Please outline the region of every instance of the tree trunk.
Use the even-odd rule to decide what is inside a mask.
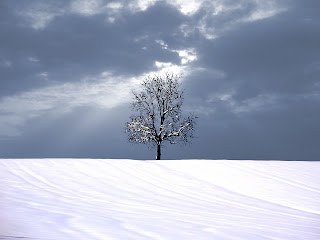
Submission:
[[[157,146],[157,155],[156,160],[160,160],[161,156],[161,146],[159,143]]]

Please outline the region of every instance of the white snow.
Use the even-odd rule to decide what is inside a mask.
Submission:
[[[247,240],[282,239],[295,240],[320,240],[320,162],[257,161],[203,160],[167,160],[155,161],[88,159],[0,159],[0,239],[77,240],[147,239],[176,240],[206,240],[236,239]]]

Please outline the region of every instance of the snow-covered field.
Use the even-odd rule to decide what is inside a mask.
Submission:
[[[320,240],[320,162],[256,161],[173,160],[169,161],[106,160],[88,159],[0,159],[0,239],[79,240],[83,239],[90,240],[99,239],[103,240],[122,239],[200,240],[205,239],[216,240],[223,239],[260,240],[265,239]]]

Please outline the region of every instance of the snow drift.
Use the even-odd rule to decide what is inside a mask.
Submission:
[[[259,161],[195,160],[154,161],[78,159],[0,159],[0,239],[12,239],[71,240],[154,239],[176,240],[185,239],[209,240],[229,239],[296,239],[315,240],[320,239],[320,162]]]

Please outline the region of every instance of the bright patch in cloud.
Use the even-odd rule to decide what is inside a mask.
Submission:
[[[157,71],[149,72],[149,73],[144,75],[144,76],[156,74],[157,76],[158,74],[162,75],[168,72],[171,72],[178,75],[185,77],[191,74],[193,70],[192,68],[186,65],[176,65],[170,62],[163,62],[155,61],[155,65],[158,69]],[[182,78],[181,80],[183,80]]]
[[[48,72],[40,72],[42,73],[38,73],[37,76],[45,80],[48,80],[48,76],[49,76]]]
[[[168,45],[162,40],[156,40],[155,42],[159,44],[160,46],[161,44],[162,49],[168,49]]]
[[[28,59],[30,62],[35,63],[39,62],[39,59],[38,59],[34,57],[29,57]]]
[[[207,102],[210,103],[214,103],[218,105],[223,106],[230,111],[236,114],[247,113],[256,111],[265,110],[268,108],[273,108],[277,107],[276,104],[279,97],[279,96],[274,95],[270,94],[261,94],[251,98],[246,99],[242,101],[236,100],[234,96],[235,96],[236,92],[234,91],[230,91],[232,92],[227,92],[223,93],[215,94],[208,98]]]
[[[130,10],[136,12],[143,11],[147,10],[150,6],[152,6],[158,1],[160,0],[135,0],[137,1],[133,1],[128,5]]]
[[[217,1],[204,1],[201,5],[206,7],[204,9],[205,13],[198,21],[197,26],[191,26],[185,25],[181,26],[181,30],[186,36],[190,31],[194,31],[194,29],[198,29],[202,34],[202,35],[208,39],[214,39],[220,36],[224,32],[232,29],[242,23],[247,22],[252,22],[265,19],[270,18],[286,10],[278,1],[246,0],[245,2],[244,0],[226,1],[219,0]],[[247,9],[251,5],[253,9]],[[225,17],[227,16],[233,16],[231,17]]]
[[[286,10],[286,8],[278,6],[275,1],[256,1],[256,8],[249,16],[239,20],[241,23],[241,21],[246,22],[251,22],[266,19],[274,16]]]
[[[123,4],[120,2],[111,2],[107,4],[106,7],[112,9],[117,10],[123,8]]]
[[[71,7],[71,11],[73,11],[73,12],[87,16],[89,16],[97,14],[101,12],[101,8],[102,2],[101,0],[76,0],[72,2]]]
[[[188,16],[195,14],[199,9],[200,8],[203,1],[197,0],[167,0],[168,3],[174,6],[179,9],[180,12],[186,15],[190,15]]]
[[[12,66],[12,62],[8,60],[4,60],[0,62],[0,67],[3,67],[8,68]]]
[[[194,48],[182,49],[183,50],[170,49],[168,45],[162,40],[156,40],[156,44],[157,42],[162,48],[163,49],[167,50],[171,52],[177,52],[181,60],[181,64],[185,64],[190,63],[198,59],[197,58],[196,52]]]
[[[167,68],[173,66],[173,64],[169,62],[163,62],[155,61],[155,63],[156,67],[161,68]]]
[[[194,49],[190,48],[191,49],[181,50],[175,50],[179,55],[179,56],[181,59],[181,64],[186,64],[194,61],[197,60],[197,57]]]
[[[17,10],[17,14],[23,17],[28,24],[30,24],[30,26],[36,30],[42,30],[48,26],[48,25],[55,17],[63,15],[65,11],[61,8],[55,6],[55,5],[51,4],[51,5],[46,2],[36,2],[36,3],[28,5],[25,8]]]

